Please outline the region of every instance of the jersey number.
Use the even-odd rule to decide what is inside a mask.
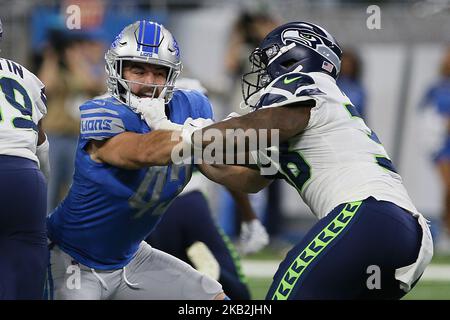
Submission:
[[[13,79],[4,77],[0,79],[0,88],[7,102],[13,107],[19,111],[25,117],[16,117],[12,119],[12,123],[15,128],[30,129],[37,131],[37,127],[35,123],[31,120],[32,114],[32,101],[26,90],[20,83]],[[19,93],[22,98],[23,102],[21,104],[17,99],[17,93]],[[0,122],[3,121],[1,106],[0,107]]]
[[[306,183],[310,178],[311,174],[310,165],[305,160],[299,152],[291,151],[285,153],[281,151],[280,155],[283,159],[280,159],[280,171],[281,175],[280,178],[284,178],[300,192]],[[386,169],[397,173],[397,172],[390,159],[387,158],[381,155],[376,155],[375,160],[377,164]],[[344,105],[351,117],[362,118],[354,106],[350,104],[346,104]],[[367,135],[371,140],[378,144],[382,144],[374,131],[371,130]]]
[[[391,160],[386,157],[382,155],[375,155],[375,160],[377,164],[384,168],[393,172],[397,173],[397,172]],[[344,106],[347,110],[353,119],[355,117],[363,120],[363,119],[355,107],[351,104],[344,104]],[[370,130],[370,134],[367,134],[370,139],[380,145],[382,144],[374,131]]]
[[[284,153],[283,151],[280,155],[280,172],[282,176],[281,178],[284,178],[300,192],[305,184],[310,179],[311,173],[310,166],[305,160],[299,152],[291,151]]]
[[[165,166],[155,166],[149,168],[144,178],[140,184],[136,192],[129,200],[129,205],[134,208],[140,210],[133,218],[139,218],[151,208],[157,204],[159,205],[153,210],[152,215],[158,215],[165,211],[166,207],[170,204],[170,201],[160,202],[161,195],[166,184],[167,174],[169,167]],[[181,167],[176,165],[171,165],[170,181],[175,181],[179,179],[179,176]],[[146,201],[147,195],[152,184],[153,186],[150,200]],[[186,172],[186,177],[189,175]],[[184,182],[187,184],[188,180]]]

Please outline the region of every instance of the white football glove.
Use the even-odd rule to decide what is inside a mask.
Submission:
[[[231,113],[224,118],[223,121],[225,121],[236,117],[240,117],[241,115],[239,113],[233,112]]]
[[[163,98],[140,98],[134,95],[131,95],[130,100],[130,106],[142,115],[147,124],[151,129],[156,130],[182,130],[183,125],[176,124],[170,121],[167,117],[165,113],[165,102]]]
[[[194,132],[198,130],[208,126],[214,123],[213,119],[199,118],[193,119],[189,117],[185,121],[182,127],[182,131],[181,135],[183,142],[191,146],[192,144],[192,136]],[[201,146],[195,146],[194,144],[194,148],[197,148],[202,149]]]
[[[239,246],[241,254],[245,255],[258,252],[266,246],[269,242],[269,236],[265,228],[261,223],[259,219],[254,219],[248,222],[243,222],[241,226],[240,240],[240,244]]]
[[[134,95],[131,95],[130,100],[130,106],[135,110],[142,115],[149,127],[154,130],[176,130],[181,131],[181,135],[183,142],[190,146],[192,145],[192,136],[195,131],[214,123],[213,119],[199,118],[193,119],[190,117],[186,119],[183,125],[177,124],[170,121],[165,114],[165,101],[161,98],[140,98]]]

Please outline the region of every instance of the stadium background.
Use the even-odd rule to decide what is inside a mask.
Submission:
[[[64,30],[66,36],[85,33],[94,39],[110,43],[124,25],[141,18],[153,19],[166,25],[179,41],[184,69],[183,75],[198,79],[207,88],[218,119],[236,109],[240,88],[226,68],[225,60],[230,48],[229,40],[235,23],[241,14],[264,12],[278,21],[304,20],[318,23],[330,31],[343,47],[356,51],[362,62],[362,83],[366,91],[367,122],[380,138],[401,175],[416,206],[432,223],[434,239],[439,239],[441,213],[443,206],[443,192],[441,183],[429,155],[429,128],[423,125],[420,111],[421,101],[427,89],[438,77],[440,62],[450,41],[450,1],[360,1],[318,0],[314,1],[294,0],[261,1],[215,0],[156,0],[100,1],[0,0],[0,15],[4,25],[4,37],[1,55],[19,62],[37,73],[39,57],[47,44],[50,29]],[[279,226],[273,236],[271,245],[264,251],[254,256],[244,258],[244,268],[255,298],[262,298],[277,264],[291,243],[301,237],[315,219],[293,189],[282,182],[279,187]],[[419,286],[406,299],[450,299],[450,253],[438,251]],[[209,184],[211,206],[218,220],[230,235],[234,235],[228,206],[223,200],[224,194],[218,185]],[[65,9],[73,3],[82,7],[81,30],[67,30],[68,14]],[[377,5],[381,10],[381,29],[368,29],[367,21],[371,14],[367,12],[369,5]],[[253,201],[263,219],[266,213],[263,203],[265,195],[256,195]]]

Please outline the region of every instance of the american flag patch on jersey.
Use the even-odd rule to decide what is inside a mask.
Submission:
[[[331,73],[332,72],[334,67],[333,64],[330,63],[326,61],[323,61],[322,68],[323,69]]]

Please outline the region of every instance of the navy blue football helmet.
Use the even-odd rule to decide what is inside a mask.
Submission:
[[[264,38],[259,47],[254,50],[249,57],[252,67],[251,71],[243,75],[242,80],[242,91],[245,105],[253,106],[248,100],[253,95],[266,86],[273,80],[282,75],[293,71],[302,72],[323,72],[337,79],[340,70],[342,50],[332,35],[323,28],[317,25],[306,22],[291,22],[278,27],[272,31]]]

